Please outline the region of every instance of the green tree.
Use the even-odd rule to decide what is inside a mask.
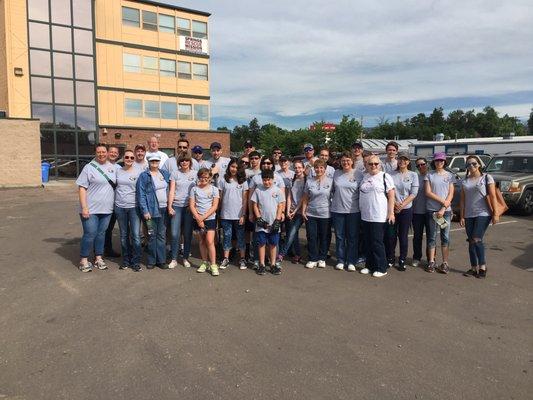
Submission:
[[[349,119],[349,116],[345,115],[344,114],[340,122],[336,127],[335,131],[329,133],[328,138],[329,139],[327,143],[329,147],[333,150],[337,151],[341,151],[345,149],[349,149],[354,142],[361,137],[362,132],[362,128],[360,124],[357,120],[353,118]]]
[[[532,108],[530,113],[529,118],[527,122],[528,131],[530,135],[533,135],[533,108]]]

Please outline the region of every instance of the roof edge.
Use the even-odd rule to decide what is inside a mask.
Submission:
[[[129,0],[129,1],[141,3],[156,6],[172,9],[198,15],[207,16],[207,17],[211,16],[211,13],[203,11],[178,6],[158,1],[148,0]]]

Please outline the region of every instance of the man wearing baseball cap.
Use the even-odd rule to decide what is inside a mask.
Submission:
[[[224,175],[228,166],[230,159],[222,156],[222,145],[218,142],[214,142],[210,144],[211,158],[207,162],[214,178],[213,181],[216,186],[218,180],[216,177]]]
[[[352,153],[354,161],[354,169],[364,172],[365,170],[363,158],[363,152],[364,148],[362,142],[358,140],[353,143],[351,147],[352,149]]]
[[[141,171],[143,171],[148,167],[148,163],[145,156],[146,156],[146,148],[144,144],[137,144],[134,148],[134,154],[135,158],[133,166]]]
[[[253,151],[255,151],[255,147],[251,139],[247,139],[244,143],[244,147],[243,156],[249,156],[249,154]]]
[[[305,143],[303,147],[305,159],[304,158],[303,163],[305,168],[306,174],[309,174],[311,170],[312,172],[314,162],[318,159],[314,156],[314,146],[310,143]]]
[[[204,167],[209,168],[206,162],[203,158],[203,147],[199,145],[194,145],[191,150],[192,156],[192,164],[191,168],[194,170],[198,171],[200,168]]]

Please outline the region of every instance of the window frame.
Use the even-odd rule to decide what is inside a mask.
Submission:
[[[195,20],[192,20],[191,26],[192,36],[192,37],[200,39],[208,39],[208,29],[207,22]],[[202,31],[196,31],[195,28],[195,22],[197,25],[200,24],[205,27],[205,33]]]
[[[176,30],[176,19],[174,16],[166,14],[158,14],[158,27],[160,32],[170,33],[175,34]],[[169,21],[172,20],[173,26],[172,24],[172,29],[167,25],[162,25],[161,21],[163,20],[161,19],[167,19],[167,17]],[[160,18],[163,17],[165,18]]]
[[[156,119],[160,119],[161,115],[160,102],[156,100],[144,100],[143,103],[143,112],[144,118]],[[155,111],[147,111],[147,106],[154,106],[157,105],[157,112]]]
[[[184,61],[178,61],[177,71],[178,73],[178,79],[184,79],[191,80],[192,78],[192,67],[190,62]],[[184,64],[188,65],[188,73],[182,72],[180,72],[180,65],[186,65]]]
[[[125,98],[124,101],[124,115],[125,117],[136,118],[142,118],[143,116],[143,109],[144,111],[143,104],[143,100],[139,99]],[[134,110],[135,116],[130,108],[130,110],[129,111],[127,106],[129,101],[130,104],[134,102],[140,104],[140,107],[138,111]]]
[[[193,105],[189,103],[178,103],[178,120],[186,120],[190,121],[193,120]],[[180,108],[181,107],[189,107],[190,109],[190,114],[182,114]]]
[[[208,64],[198,63],[193,63],[192,68],[193,79],[196,80],[208,81],[209,79],[209,68]],[[195,68],[196,66],[200,66],[205,67],[206,72],[205,75],[196,73]],[[205,80],[204,78],[205,76]]]
[[[191,20],[186,18],[178,17],[176,17],[176,33],[178,36],[182,36],[191,37],[192,25]],[[187,29],[183,28],[180,28],[179,23],[180,19],[182,21],[187,21],[188,23],[188,27]],[[187,34],[185,35],[181,33],[187,32]]]
[[[159,58],[159,74],[160,76],[171,77],[176,77],[176,72],[177,74],[176,67],[176,60],[164,58]],[[162,68],[162,65],[166,63],[166,62],[173,63],[173,70],[165,69]]]
[[[144,74],[151,75],[159,75],[159,58],[157,57],[151,56],[147,56],[143,55],[142,58],[142,71]],[[156,64],[154,68],[150,68],[145,66],[145,61],[148,59],[154,59]]]
[[[160,104],[160,113],[161,119],[170,120],[176,120],[178,119],[177,108],[177,103],[173,102],[162,101]],[[163,110],[164,105],[167,106],[171,106],[174,112],[171,116],[168,116]]]
[[[206,122],[204,121],[209,121],[209,106],[205,104],[194,104],[194,112],[193,110],[194,116],[194,120],[197,121],[201,121]],[[201,118],[197,118],[197,108],[204,108],[205,106],[206,113],[206,117],[205,119]]]
[[[158,13],[156,12],[151,11],[147,10],[142,10],[142,29],[147,30],[158,32]],[[153,22],[145,22],[145,15],[149,15],[150,14],[154,14],[155,16],[155,23]]]
[[[122,6],[122,25],[130,26],[139,28],[140,26],[141,21],[140,10],[135,8],[130,7]],[[125,10],[128,10],[135,11],[137,15],[137,21],[131,19],[125,18],[124,13]]]
[[[141,73],[143,70],[142,58],[140,55],[136,54],[128,53],[124,52],[123,55],[123,70],[124,72],[133,73]],[[137,65],[129,64],[126,63],[126,58],[127,56],[132,57],[136,57],[138,60],[138,67]],[[128,68],[130,68],[133,70],[128,70]]]

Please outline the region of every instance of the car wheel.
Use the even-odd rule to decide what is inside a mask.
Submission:
[[[533,190],[529,189],[527,190],[526,190],[520,202],[520,209],[522,213],[526,215],[530,215],[533,214]]]

